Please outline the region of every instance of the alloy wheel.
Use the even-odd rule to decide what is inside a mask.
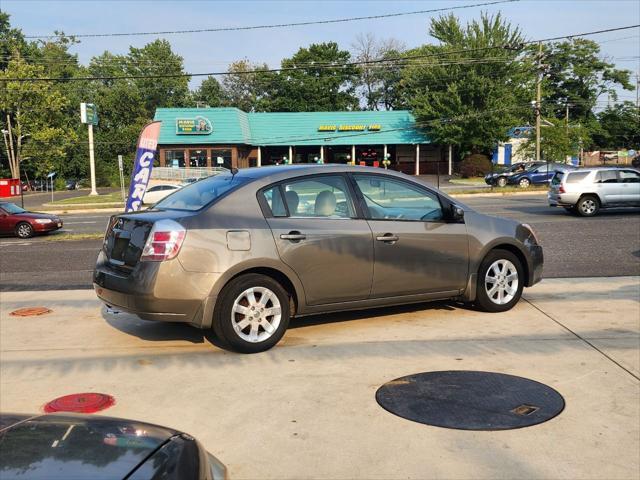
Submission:
[[[18,237],[23,238],[29,238],[32,234],[32,227],[29,225],[25,223],[19,225],[17,229],[17,233]]]
[[[252,287],[241,293],[234,301],[231,313],[231,319],[233,328],[236,334],[242,339],[248,342],[255,343],[263,342],[272,336],[277,330],[281,320],[281,305],[276,293],[265,287]]]
[[[597,206],[596,205],[595,201],[589,198],[589,199],[582,200],[584,201],[580,204],[580,208],[582,212],[586,215],[592,215],[595,211]]]
[[[503,305],[509,303],[515,296],[518,291],[519,282],[517,269],[511,261],[504,259],[499,259],[492,263],[488,269],[485,276],[485,288],[487,295],[492,302],[499,305]]]
[[[528,188],[530,184],[530,181],[526,178],[524,178],[519,181],[519,186],[523,188]]]
[[[500,177],[497,182],[497,185],[500,187],[505,187],[507,184],[507,179],[503,177]]]

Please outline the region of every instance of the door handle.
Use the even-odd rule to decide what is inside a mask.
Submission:
[[[295,242],[306,239],[306,235],[301,233],[297,231],[292,231],[287,234],[282,234],[281,233],[280,238],[284,240],[294,241]]]
[[[390,233],[387,233],[381,236],[376,236],[376,241],[381,241],[387,243],[394,243],[398,241],[399,237]]]

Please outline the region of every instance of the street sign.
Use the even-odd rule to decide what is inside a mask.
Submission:
[[[98,117],[97,108],[95,104],[87,103],[81,103],[81,123],[85,124],[96,125],[98,124]]]
[[[123,159],[122,155],[118,155],[118,164],[119,170],[123,171]]]

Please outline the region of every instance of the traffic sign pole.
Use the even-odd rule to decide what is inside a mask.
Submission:
[[[95,166],[94,153],[93,130],[93,124],[88,122],[88,128],[89,150],[90,167],[91,185],[91,191],[90,195],[98,195],[96,188]]]

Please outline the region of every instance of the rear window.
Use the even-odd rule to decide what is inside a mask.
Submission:
[[[225,194],[239,187],[247,182],[247,179],[236,175],[226,174],[215,175],[184,187],[157,203],[154,208],[159,209],[169,209],[194,211],[199,210],[211,203]]]
[[[572,172],[568,174],[566,179],[566,183],[578,183],[582,181],[588,176],[590,172]]]
[[[555,185],[553,186],[559,185],[561,184],[563,175],[564,175],[564,172],[556,172],[553,177],[551,181],[551,185]]]

